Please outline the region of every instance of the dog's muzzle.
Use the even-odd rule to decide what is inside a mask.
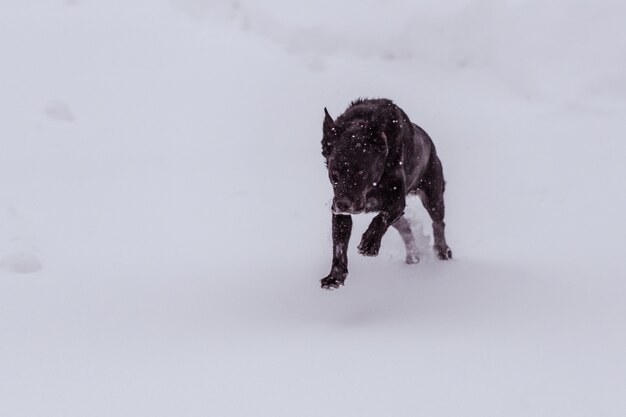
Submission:
[[[341,197],[333,200],[332,211],[335,214],[357,214],[362,213],[365,209],[365,205],[362,203],[360,204],[354,201],[347,197]]]

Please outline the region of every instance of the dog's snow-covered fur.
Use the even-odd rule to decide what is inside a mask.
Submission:
[[[444,232],[444,218],[445,212],[443,196],[445,187],[442,166],[431,139],[425,131],[411,122],[406,114],[389,99],[360,99],[351,103],[347,110],[334,121],[326,109],[323,125],[322,154],[325,158],[329,176],[334,192],[332,212],[333,259],[330,274],[321,280],[322,287],[329,289],[343,285],[348,273],[347,264],[347,249],[352,227],[351,215],[366,212],[378,212],[362,237],[357,251],[366,256],[377,256],[382,238],[390,225],[398,230],[405,244],[407,254],[406,263],[415,263],[419,261],[416,244],[407,219],[403,216],[406,197],[410,193],[419,195],[432,220],[434,236],[434,249],[439,259],[446,260],[453,256],[446,242]]]

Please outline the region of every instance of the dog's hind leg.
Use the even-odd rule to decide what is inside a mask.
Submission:
[[[422,183],[421,182],[419,195],[425,208],[431,217],[434,237],[434,249],[439,259],[444,260],[452,259],[452,252],[446,243],[444,218],[445,214],[445,208],[443,196],[445,189],[445,183],[441,163],[436,155],[431,154],[431,161]]]
[[[420,260],[419,254],[416,242],[414,236],[410,227],[410,223],[407,218],[403,215],[394,223],[392,225],[400,234],[405,245],[406,251],[406,264],[414,264],[419,262]]]

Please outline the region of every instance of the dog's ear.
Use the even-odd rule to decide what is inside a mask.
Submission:
[[[326,108],[324,108],[325,116],[323,124],[323,132],[324,136],[333,136],[336,134],[335,123],[333,119],[328,112]]]
[[[323,124],[322,154],[326,159],[330,155],[332,146],[332,141],[336,135],[336,127],[334,121],[328,112],[326,108],[324,108],[325,116]]]

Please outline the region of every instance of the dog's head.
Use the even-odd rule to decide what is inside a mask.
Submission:
[[[325,108],[325,116],[323,127],[322,154],[326,160],[329,176],[334,192],[332,211],[336,213],[343,213],[354,214],[367,211],[366,196],[369,191],[376,187],[382,176],[388,151],[387,139],[384,133],[368,123],[363,122],[347,123],[340,126],[336,124]]]

